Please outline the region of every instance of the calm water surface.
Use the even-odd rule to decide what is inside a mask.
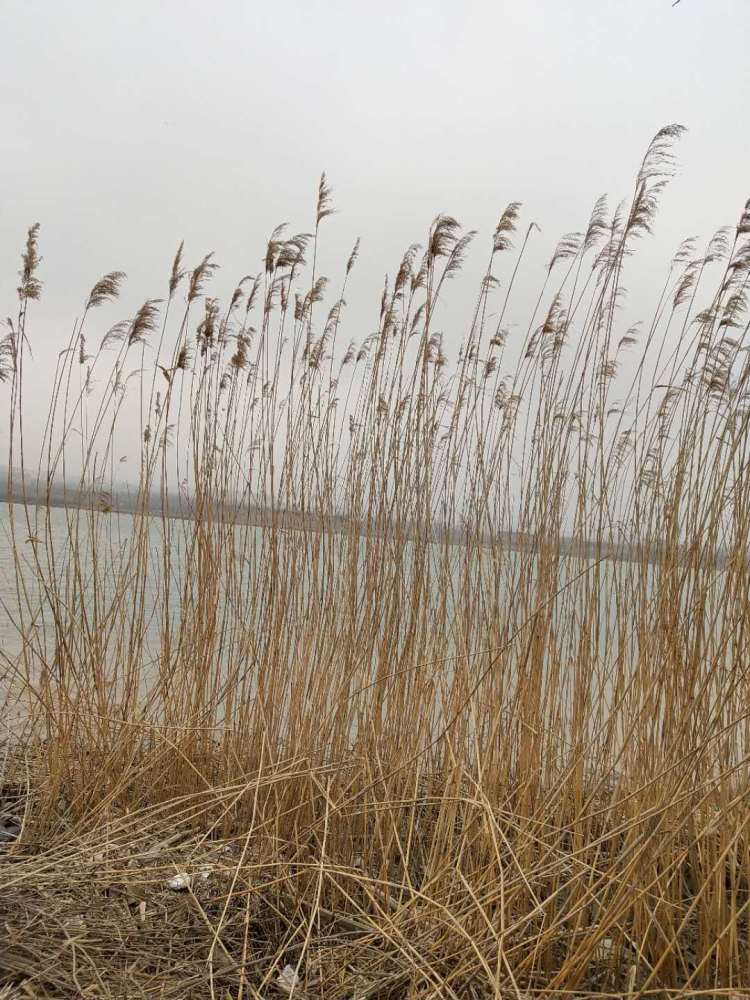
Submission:
[[[70,530],[79,530],[81,585],[89,612],[97,599],[101,611],[109,602],[113,566],[123,580],[135,527],[134,516],[39,508],[29,509],[30,528],[23,507],[14,507],[15,533],[7,503],[0,505],[0,686],[10,687],[8,665],[19,656],[23,644],[18,622],[24,622],[37,650],[51,663],[55,656],[55,630],[34,557],[35,548],[43,567],[42,578],[64,581],[74,565],[70,558]],[[630,593],[628,565],[611,561],[598,567],[598,616],[591,622],[591,602],[581,582],[563,593],[552,609],[552,644],[557,662],[576,664],[583,643],[598,651],[604,665],[615,664],[623,642],[627,642],[629,657],[637,653],[637,637],[628,625],[629,608],[643,607],[643,596]],[[176,519],[168,522],[170,564],[164,581],[165,526],[159,518],[149,521],[146,585],[143,597],[145,630],[141,647],[146,660],[158,657],[165,623],[177,637],[185,610],[185,573],[193,523]],[[245,561],[244,590],[225,593],[226,577],[218,568],[215,601],[220,611],[224,638],[219,650],[233,649],[232,633],[262,632],[269,608],[250,588],[262,585],[269,570],[268,533],[251,525],[227,530],[227,546],[234,546],[237,559]],[[297,608],[285,610],[284,623],[291,622],[290,649],[304,637],[305,619],[314,609],[318,591],[329,585],[340,588],[342,615],[351,615],[350,572],[336,566],[336,553],[348,551],[345,536],[333,537],[328,574],[317,572],[310,583],[305,562],[316,549],[317,536],[309,533],[306,546],[296,545],[285,570]],[[476,630],[467,649],[466,636],[453,632],[454,610],[465,598],[459,585],[468,552],[463,545],[433,547],[432,579],[455,581],[444,604],[436,590],[434,604],[434,632],[442,637],[435,646],[444,654],[457,649],[465,653],[497,641],[498,632]],[[481,572],[468,574],[492,608],[512,623],[522,560],[528,570],[530,555],[477,549],[469,558],[476,559]],[[409,542],[393,555],[401,560],[397,571],[407,593],[417,577]],[[583,560],[563,560],[560,579],[592,570]],[[44,519],[49,515],[51,552],[33,538],[45,538]],[[367,552],[365,540],[360,540],[360,565],[363,574]],[[400,628],[399,622],[383,620],[379,628]],[[18,583],[22,589],[23,613],[19,611]],[[584,630],[582,626],[584,603],[589,611]],[[81,619],[79,610],[69,620]],[[99,589],[95,597],[94,579]]]

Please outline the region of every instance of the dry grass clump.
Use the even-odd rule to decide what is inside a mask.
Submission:
[[[60,358],[42,446],[31,467],[23,424],[32,304],[40,295],[38,227],[31,227],[22,265],[19,312],[0,348],[10,413],[10,530],[15,564],[17,649],[1,653],[5,687],[24,707],[5,740],[3,809],[16,829],[0,846],[0,983],[14,996],[252,997],[729,996],[750,988],[748,754],[749,529],[747,291],[750,269],[750,207],[702,248],[688,239],[672,260],[654,315],[642,325],[623,322],[624,278],[638,242],[650,233],[680,128],[659,131],[640,165],[631,200],[610,215],[602,198],[582,229],[556,246],[531,314],[514,323],[514,287],[534,234],[514,201],[502,212],[457,356],[442,332],[441,305],[475,238],[447,214],[435,218],[423,246],[410,246],[383,290],[377,323],[365,338],[346,340],[346,297],[356,276],[357,244],[336,287],[318,272],[318,246],[333,199],[324,176],[310,232],[273,231],[258,274],[243,277],[225,306],[209,294],[216,265],[209,253],[190,271],[180,246],[163,293],[101,334],[98,318],[116,301],[124,275],[115,270],[96,282]],[[118,491],[118,468],[139,440],[138,487],[126,502]],[[188,887],[170,890],[168,879],[183,873]]]

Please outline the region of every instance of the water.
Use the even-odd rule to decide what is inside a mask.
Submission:
[[[320,684],[321,670],[349,670],[362,687],[384,672],[413,669],[420,662],[432,662],[437,701],[441,685],[451,684],[459,657],[470,680],[492,666],[499,647],[505,650],[497,674],[498,698],[509,702],[515,685],[523,682],[529,651],[545,665],[541,685],[554,676],[553,701],[542,709],[548,719],[586,710],[594,728],[607,714],[624,675],[636,676],[642,667],[652,678],[660,657],[694,653],[700,627],[706,633],[702,641],[717,676],[707,691],[718,692],[745,637],[732,625],[738,602],[724,591],[725,573],[681,579],[676,620],[672,600],[666,620],[658,598],[665,584],[658,568],[572,558],[560,560],[558,575],[537,598],[538,560],[531,554],[499,549],[434,544],[418,550],[410,541],[390,544],[333,533],[270,532],[254,525],[222,526],[219,545],[215,528],[202,542],[190,520],[150,518],[143,533],[132,514],[37,508],[15,507],[15,558],[9,507],[0,504],[0,706],[17,704],[18,670],[38,678],[43,671],[99,670],[114,687],[130,679],[142,693],[203,665],[208,684],[220,685],[230,667],[257,677],[260,665],[273,662],[274,698],[288,704],[292,677],[304,676],[306,685]],[[44,589],[54,584],[63,618],[56,624]],[[241,689],[247,698],[256,694],[254,678]],[[670,692],[661,692],[653,704],[663,704]],[[586,690],[585,710],[575,701]],[[73,538],[80,558],[70,559]],[[421,617],[415,627],[412,603]]]
[[[207,626],[216,628],[210,670],[253,657],[259,661],[272,643],[276,663],[280,646],[286,647],[289,670],[302,655],[326,660],[332,670],[339,654],[358,661],[357,670],[364,684],[378,673],[383,648],[394,665],[436,659],[435,678],[453,676],[452,656],[468,657],[477,673],[486,667],[490,654],[475,655],[478,650],[496,650],[520,625],[518,606],[528,607],[536,570],[533,558],[506,550],[435,544],[418,551],[411,541],[390,544],[339,534],[283,532],[272,541],[270,533],[250,524],[224,528],[224,544],[205,553],[197,543],[191,520],[150,518],[145,536],[131,514],[36,508],[15,507],[15,559],[9,507],[0,504],[0,646],[5,664],[22,661],[26,671],[57,670],[60,646],[66,646],[75,665],[106,661],[112,677],[123,672],[131,653],[145,672],[138,683],[147,686],[169,662],[188,659],[190,642],[202,650]],[[567,593],[549,608],[555,658],[574,662],[581,652],[576,603],[583,595],[580,586],[572,598]],[[601,580],[606,594],[591,639],[607,659],[615,655],[620,633],[607,627],[615,613],[612,563]],[[44,589],[55,582],[64,620],[56,625]],[[592,564],[569,559],[562,573],[573,577]],[[421,621],[414,633],[411,602],[416,591]],[[318,647],[318,633],[328,636],[325,647]],[[72,538],[80,555],[71,560]],[[209,600],[200,588],[212,588]],[[287,603],[279,607],[279,593]]]

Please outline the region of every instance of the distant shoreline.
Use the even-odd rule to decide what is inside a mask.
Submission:
[[[144,511],[128,498],[116,497],[110,502],[96,504],[79,495],[62,494],[59,488],[47,496],[27,495],[26,499],[19,493],[0,492],[0,504],[75,510],[87,510],[105,514],[141,515],[153,518],[168,517],[175,520],[193,520],[195,515],[173,494],[167,497],[166,511],[162,510],[161,497],[151,497],[154,504]],[[265,508],[239,508],[212,509],[210,519],[220,522],[264,528],[272,526],[285,531],[308,531],[312,529],[340,534],[351,533],[355,526],[346,516],[333,514],[322,516],[296,511]],[[561,555],[568,557],[574,556],[590,560],[611,560],[625,562],[658,562],[662,547],[658,542],[628,543],[583,543],[578,539],[565,536],[561,539],[549,538],[550,544],[559,546]],[[434,545],[446,541],[452,545],[474,544],[479,547],[500,546],[514,552],[532,552],[545,543],[543,538],[517,532],[502,532],[492,536],[486,534],[469,538],[465,532],[458,529],[446,529],[432,527],[429,539]],[[423,535],[415,525],[400,529],[404,539],[414,539]],[[354,529],[360,537],[378,536],[382,531],[370,529],[363,523]],[[727,555],[721,552],[714,560],[717,569],[727,564]],[[682,551],[681,558],[688,554]]]

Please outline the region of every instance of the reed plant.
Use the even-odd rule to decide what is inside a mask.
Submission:
[[[516,289],[535,231],[509,203],[491,235],[475,300],[459,338],[442,338],[444,302],[476,235],[440,214],[386,280],[371,333],[348,340],[345,300],[357,274],[358,243],[334,280],[319,273],[319,249],[334,202],[324,175],[308,232],[273,231],[259,273],[242,277],[227,303],[212,297],[213,256],[188,267],[181,245],[162,289],[129,319],[109,324],[124,276],[117,270],[96,281],[59,356],[42,446],[31,450],[23,430],[34,313],[42,291],[38,225],[30,228],[22,262],[18,310],[0,347],[11,446],[7,515],[15,565],[17,650],[0,653],[6,693],[23,703],[22,722],[4,736],[4,787],[22,821],[20,835],[1,852],[0,985],[35,996],[259,997],[275,992],[332,997],[720,996],[750,990],[750,812],[748,808],[750,437],[747,289],[750,278],[750,204],[704,246],[687,239],[668,265],[655,310],[641,325],[623,325],[624,282],[631,257],[651,231],[682,128],[670,125],[656,134],[639,167],[631,197],[612,213],[600,198],[582,229],[559,240],[531,307]],[[135,487],[124,512],[120,486],[124,443],[139,450]],[[164,887],[177,869],[191,876],[185,894]]]

